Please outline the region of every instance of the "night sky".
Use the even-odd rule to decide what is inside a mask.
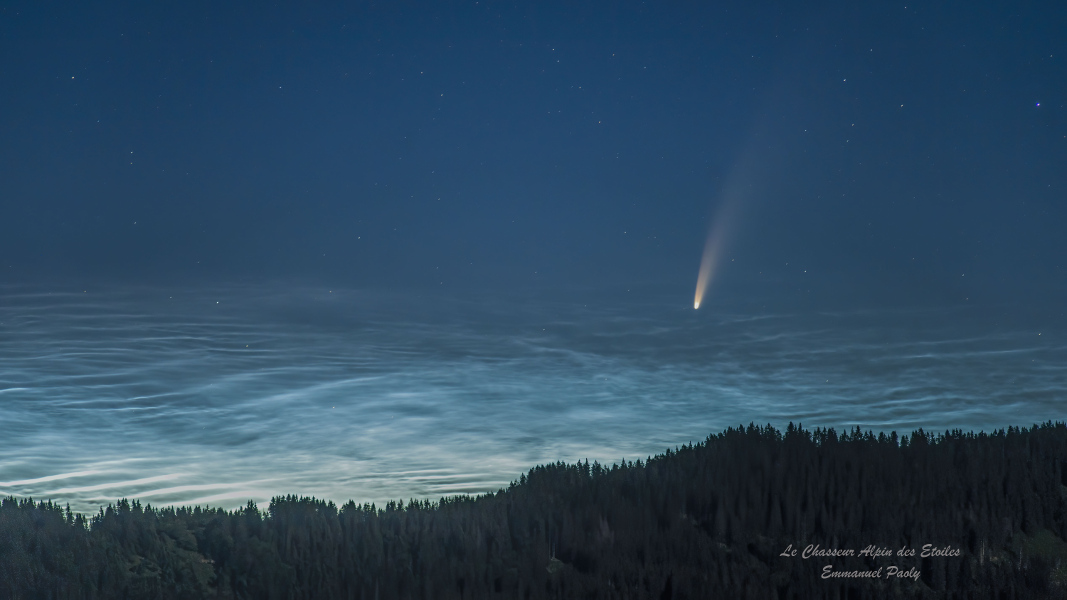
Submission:
[[[708,225],[729,186],[751,187],[726,252],[743,262],[724,276],[750,281],[761,272],[785,285],[944,294],[951,297],[1064,279],[1064,168],[1067,158],[1065,13],[1057,4],[844,4],[816,7],[770,4],[462,3],[308,6],[112,3],[97,5],[6,2],[0,15],[3,213],[0,245],[7,281],[76,275],[109,281],[302,278],[335,285],[461,290],[473,288],[654,285],[690,288]]]
[[[235,504],[288,492],[368,499],[493,490],[537,462],[650,454],[743,421],[888,428],[919,426],[999,427],[1065,417],[1064,328],[1067,277],[1067,10],[1057,2],[819,3],[723,2],[142,3],[0,2],[0,364],[0,430],[22,452],[0,463],[0,492],[68,499],[82,507],[154,492],[161,502]],[[705,303],[693,312],[693,290],[709,231],[720,249]]]

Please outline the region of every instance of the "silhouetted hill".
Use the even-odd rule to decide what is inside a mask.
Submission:
[[[790,427],[784,433],[769,427],[735,428],[642,462],[613,465],[556,463],[534,468],[507,489],[481,496],[387,504],[384,508],[288,496],[274,498],[265,513],[252,504],[234,512],[207,508],[159,509],[124,500],[87,519],[53,503],[7,498],[0,507],[0,598],[253,598],[257,599],[406,598],[1067,598],[1067,425],[1047,424],[980,435],[955,431],[934,437],[918,430],[911,437]]]

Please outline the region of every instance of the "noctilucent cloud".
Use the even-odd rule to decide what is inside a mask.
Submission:
[[[1052,3],[1009,6],[748,2],[669,6],[638,2],[259,5],[8,2],[0,11],[0,269],[0,494],[56,500],[87,512],[126,496],[159,505],[237,506],[289,493],[363,502],[495,491],[538,462],[637,459],[748,422],[894,431],[998,428],[1066,418],[1067,298],[1067,67],[1067,14]]]

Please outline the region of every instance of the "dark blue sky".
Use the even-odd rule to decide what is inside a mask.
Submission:
[[[1059,2],[962,2],[913,5],[898,3],[534,3],[462,2],[356,4],[1,2],[0,9],[0,277],[4,281],[168,281],[297,280],[356,287],[465,291],[580,287],[677,289],[682,304],[689,303],[708,226],[731,189],[739,190],[718,288],[870,299],[1062,298],[1067,268],[1067,168],[1067,15]]]

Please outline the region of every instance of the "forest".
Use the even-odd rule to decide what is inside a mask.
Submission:
[[[636,462],[549,464],[531,469],[507,488],[480,496],[343,505],[310,497],[278,496],[264,510],[251,503],[235,511],[204,507],[156,507],[124,499],[88,517],[52,502],[8,497],[0,505],[0,599],[273,599],[654,598],[852,599],[861,598],[1066,598],[1067,584],[1067,424],[1050,423],[978,434],[956,430],[934,435],[921,430],[905,435],[797,427],[741,426]]]

